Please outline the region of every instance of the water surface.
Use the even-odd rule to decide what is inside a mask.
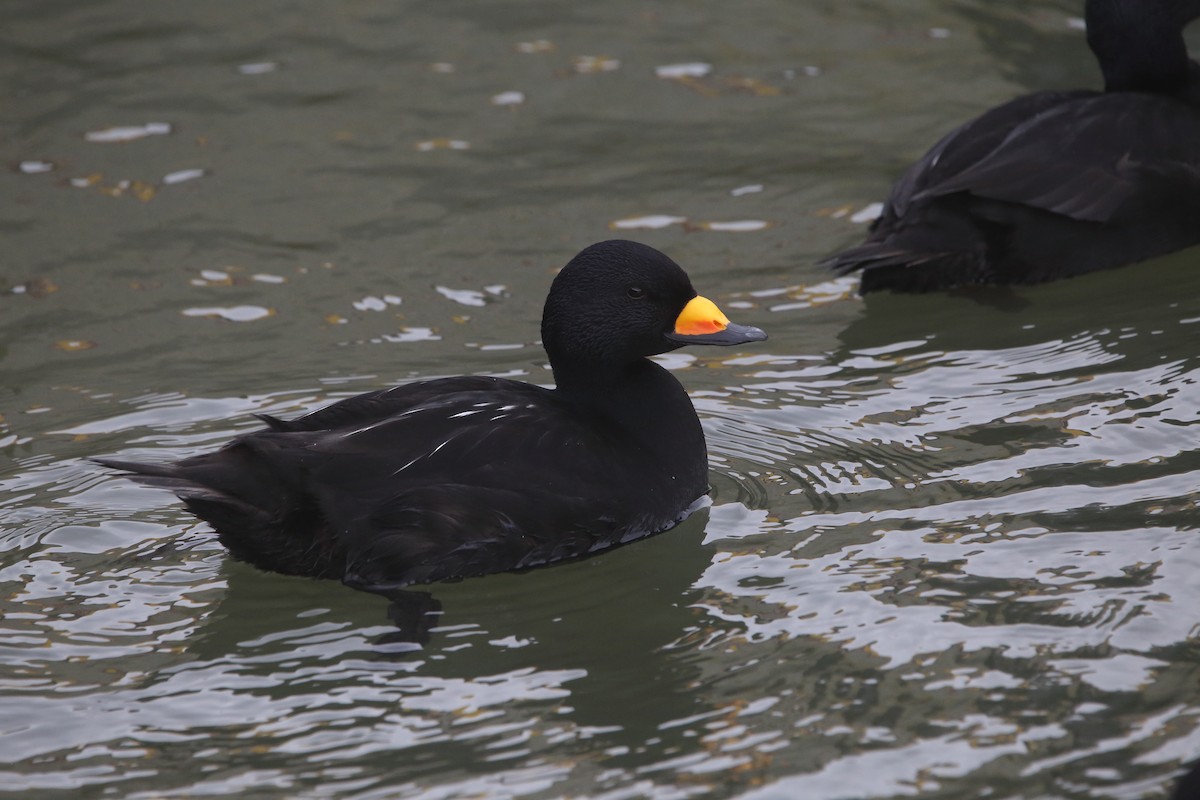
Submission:
[[[0,774],[21,797],[124,797],[555,798],[1154,798],[1200,749],[1197,488],[1200,484],[1200,255],[1192,251],[1137,267],[1014,292],[859,299],[813,263],[865,234],[859,212],[947,128],[1024,90],[1098,84],[1071,2],[621,3],[293,3],[270,13],[252,4],[40,3],[9,7],[0,72],[15,92],[0,123],[5,258],[0,266]],[[679,352],[666,359],[692,393],[710,439],[712,504],[672,532],[581,562],[435,587],[445,614],[424,648],[395,640],[386,602],[336,585],[261,573],[231,560],[169,494],[132,485],[85,461],[98,454],[166,460],[206,450],[255,425],[250,413],[296,414],[342,396],[410,379],[476,372],[549,383],[536,325],[552,273],[585,244],[618,235],[663,248],[736,320],[768,329],[770,341],[735,352]]]

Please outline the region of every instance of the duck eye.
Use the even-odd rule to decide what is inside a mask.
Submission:
[[[627,288],[627,293],[630,298],[634,300],[642,300],[645,296],[645,292],[642,288],[635,286]]]

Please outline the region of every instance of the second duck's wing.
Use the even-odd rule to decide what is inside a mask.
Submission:
[[[993,156],[1015,131],[1035,119],[1080,98],[1095,96],[1096,92],[1052,92],[1046,91],[1022,96],[991,109],[948,133],[907,169],[894,185],[886,202],[883,215],[876,225],[886,224],[904,216],[915,198],[922,195],[946,194],[945,188]]]
[[[1180,202],[1192,208],[1200,207],[1200,111],[1172,98],[1134,93],[1115,93],[1065,98],[1010,129],[990,151],[966,164],[966,156],[988,142],[972,140],[971,147],[964,146],[987,118],[986,114],[943,146],[939,163],[930,166],[911,198],[913,202],[964,192],[976,197],[1032,207],[1081,221],[1106,223],[1165,214],[1184,215]]]

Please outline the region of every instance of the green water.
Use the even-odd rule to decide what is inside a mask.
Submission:
[[[1200,475],[1200,255],[1191,251],[1159,262],[991,297],[852,297],[853,280],[831,281],[813,263],[864,235],[855,215],[950,126],[1031,88],[1098,85],[1071,2],[617,3],[7,3],[0,39],[0,155],[0,576],[0,786],[22,797],[655,798],[1154,798],[1200,749],[1200,550],[1196,506]],[[338,585],[264,574],[232,561],[169,494],[132,485],[85,461],[96,454],[165,459],[209,449],[254,425],[251,412],[294,414],[344,395],[414,378],[477,372],[550,383],[536,327],[552,272],[586,244],[620,235],[664,249],[737,321],[766,328],[771,340],[738,352],[679,352],[666,359],[693,395],[710,441],[713,504],[670,533],[586,561],[435,587],[443,622],[423,649],[390,640],[386,602]],[[706,74],[660,78],[657,67],[707,63]],[[621,227],[652,216],[684,218],[661,228]]]

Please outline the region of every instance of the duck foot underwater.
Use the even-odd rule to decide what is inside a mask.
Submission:
[[[379,645],[404,644],[426,645],[429,641],[433,630],[439,623],[443,612],[443,604],[428,592],[401,589],[386,595],[390,601],[387,610],[387,616],[397,630],[381,635],[375,642]]]

